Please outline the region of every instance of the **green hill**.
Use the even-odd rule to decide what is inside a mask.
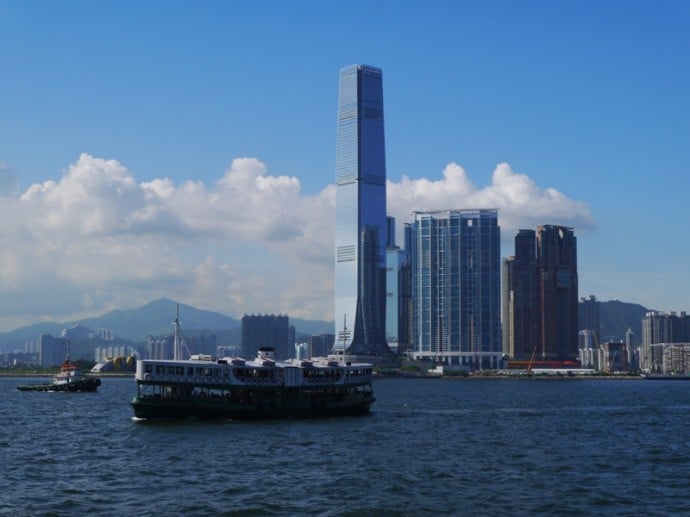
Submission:
[[[649,310],[641,305],[632,303],[628,303],[616,300],[600,302],[600,342],[613,341],[625,341],[625,336],[628,329],[633,330],[633,344],[640,344],[642,333],[642,320],[645,314]]]

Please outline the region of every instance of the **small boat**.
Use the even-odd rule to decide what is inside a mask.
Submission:
[[[70,355],[68,350],[67,355],[59,370],[54,376],[52,383],[20,385],[16,388],[21,391],[67,392],[95,392],[101,383],[99,378],[85,376],[80,368],[77,364],[70,361]]]

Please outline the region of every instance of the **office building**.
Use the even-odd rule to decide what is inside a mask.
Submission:
[[[364,65],[353,65],[340,70],[336,156],[335,288],[334,318],[337,338],[334,348],[351,355],[385,355],[390,353],[386,343],[385,326],[385,265],[387,234],[386,201],[386,176],[382,74],[381,69]]]
[[[500,313],[500,232],[496,209],[454,210],[420,211],[414,213],[411,251],[413,318],[413,357],[467,369],[493,369],[501,367],[502,355]]]

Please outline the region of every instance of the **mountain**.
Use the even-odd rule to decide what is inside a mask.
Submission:
[[[43,332],[58,337],[63,329],[79,325],[95,330],[101,328],[113,330],[117,338],[137,343],[144,342],[149,335],[169,335],[173,330],[172,322],[176,316],[177,302],[166,298],[161,298],[138,308],[127,310],[114,310],[100,316],[72,322],[47,322],[34,324],[16,329],[12,331],[0,333],[0,350],[10,350],[20,348],[28,341],[36,340]],[[239,344],[241,333],[241,321],[219,313],[200,309],[184,304],[179,305],[180,321],[184,335],[207,333],[214,333],[220,343]],[[298,342],[313,334],[333,333],[333,322],[296,319],[290,318],[290,323],[295,326]]]
[[[95,330],[101,328],[114,330],[115,337],[137,343],[145,341],[148,335],[159,335],[170,334],[173,330],[172,322],[176,315],[177,303],[167,298],[161,298],[138,308],[127,310],[114,310],[100,316],[72,322],[47,322],[34,324],[7,332],[0,333],[0,350],[10,350],[22,347],[25,342],[35,340],[44,332],[58,337],[63,329],[79,325]],[[180,320],[185,333],[196,333],[240,330],[240,321],[215,312],[198,309],[188,305],[180,304]]]
[[[113,329],[116,336],[136,342],[145,341],[148,335],[159,335],[168,334],[173,331],[172,323],[176,315],[177,305],[175,301],[165,298],[161,298],[136,309],[126,310],[115,310],[98,317],[82,320],[78,323],[93,330],[100,328]],[[188,305],[180,304],[179,308],[180,320],[183,330],[187,333],[191,331],[210,331],[231,330],[240,327],[240,321],[219,313],[198,309]]]
[[[17,349],[22,349],[24,343],[35,340],[41,335],[45,333],[54,336],[58,336],[62,329],[69,325],[57,322],[43,322],[29,325],[10,331],[4,332],[0,332],[0,351],[7,351]],[[71,327],[73,324],[69,324]]]
[[[617,341],[625,340],[625,334],[629,328],[633,331],[633,344],[640,344],[642,337],[642,320],[645,314],[650,310],[638,304],[624,302],[616,300],[600,302],[600,342]]]

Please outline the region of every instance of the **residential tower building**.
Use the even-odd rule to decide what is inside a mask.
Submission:
[[[468,369],[493,369],[501,367],[502,355],[500,313],[500,232],[496,209],[414,211],[411,251],[413,316],[413,357]]]

